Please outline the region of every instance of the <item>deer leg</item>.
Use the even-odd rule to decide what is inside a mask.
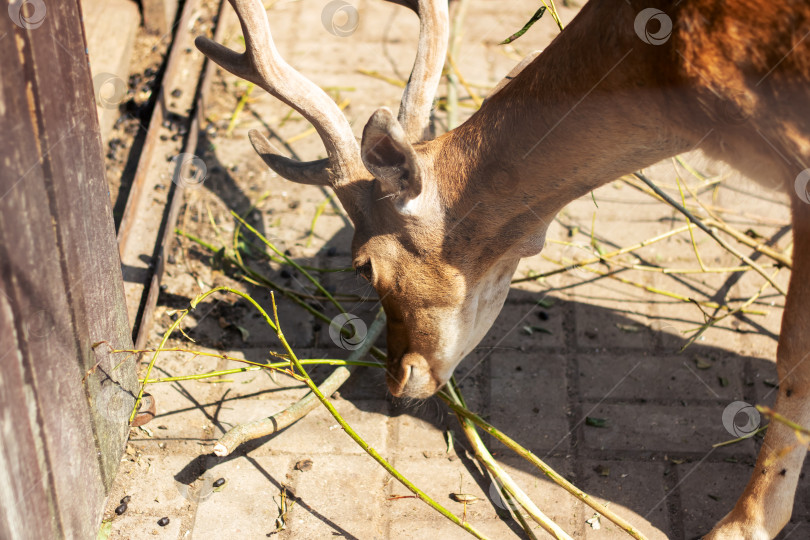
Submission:
[[[706,536],[706,540],[754,540],[774,538],[788,522],[791,516],[794,496],[807,448],[798,439],[795,432],[783,423],[771,421],[752,476],[733,510]],[[793,198],[794,249],[793,268],[782,322],[777,354],[777,366],[779,386],[775,409],[779,414],[805,427],[810,427],[810,205]]]

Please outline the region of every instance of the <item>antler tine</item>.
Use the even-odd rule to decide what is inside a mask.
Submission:
[[[440,80],[448,48],[449,34],[448,0],[388,0],[388,1],[409,7],[417,13],[420,19],[420,33],[416,57],[408,83],[402,96],[398,119],[410,141],[419,141],[430,137],[429,124],[433,102]]]
[[[251,132],[251,139],[257,151],[270,166],[280,174],[294,181],[312,184],[323,184],[334,183],[351,177],[357,166],[362,167],[358,145],[349,123],[334,101],[319,87],[289,65],[279,54],[274,44],[267,15],[261,0],[229,0],[239,19],[245,40],[246,52],[240,54],[204,37],[199,37],[194,41],[199,50],[217,64],[239,77],[254,83],[299,112],[314,126],[323,141],[330,159],[306,163],[301,163],[269,153],[272,146],[263,135],[255,131]],[[327,169],[331,167],[332,177]]]

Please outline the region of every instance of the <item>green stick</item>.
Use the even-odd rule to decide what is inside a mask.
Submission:
[[[509,493],[527,512],[531,518],[556,539],[561,540],[573,540],[568,534],[542,512],[517,485],[495,460],[479,436],[473,423],[467,418],[457,413],[458,420],[468,439],[473,446],[474,456],[490,471],[495,475]],[[452,385],[447,386],[445,391],[455,405],[461,407],[460,401]]]
[[[277,336],[290,357],[292,362],[304,378],[311,391],[326,408],[344,430],[353,440],[388,472],[421,500],[426,503],[448,519],[479,539],[486,539],[486,537],[471,525],[463,521],[446,509],[409,481],[400,473],[372,447],[367,443],[348,425],[329,400],[320,391],[308,374],[288,343],[278,323],[276,306],[274,296],[271,292],[271,297],[277,322],[274,328],[277,332]]]
[[[321,203],[317,206],[316,211],[312,220],[311,224],[310,229],[306,243],[306,247],[310,247],[314,236],[316,223],[317,221],[324,211],[326,207],[333,199],[333,195],[330,195]]]
[[[147,384],[165,383],[192,380],[198,380],[246,372],[280,368],[288,366],[288,362],[278,362],[259,366],[255,366],[208,372],[207,373],[147,380]],[[299,361],[304,365],[356,366],[369,367],[382,367],[380,362],[343,360],[335,359],[303,359]],[[231,358],[227,360],[240,361],[239,359]],[[145,382],[142,378],[139,382]]]
[[[308,394],[286,409],[269,417],[239,425],[229,431],[218,440],[214,448],[214,454],[221,457],[227,456],[243,443],[278,432],[301,419],[318,406],[319,401],[311,390]],[[385,319],[384,314],[381,309],[369,330],[364,341],[358,349],[352,351],[344,365],[334,370],[326,380],[322,382],[319,388],[319,392],[324,395],[331,395],[348,379],[360,359],[366,355],[385,326]],[[380,367],[380,364],[367,362],[363,364]],[[299,365],[305,365],[304,361],[298,360]]]
[[[238,220],[241,224],[255,235],[266,245],[289,264],[295,268],[314,284],[319,291],[331,301],[339,310],[344,311],[342,307],[324,287],[300,265],[291,259],[270,242],[260,233],[253,227],[232,210],[231,213],[234,218]]]
[[[767,274],[764,269],[748,257],[744,255],[720,237],[700,220],[680,204],[659,188],[643,174],[637,172],[633,174],[643,182],[660,197],[671,206],[693,221],[699,228],[713,239],[722,247],[735,256],[741,259],[764,278],[779,292],[783,295],[786,295],[786,291]]]
[[[638,540],[647,540],[645,536],[629,523],[598,502],[569,482],[531,452],[520,445],[512,439],[488,423],[479,416],[460,406],[444,391],[438,394],[454,412],[468,419],[499,440],[506,446],[537,467],[552,480],[580,500],[595,510]]]
[[[519,38],[527,32],[537,21],[541,19],[547,8],[545,5],[540,7],[524,26],[518,31],[501,42],[500,41],[499,45],[503,45],[508,44],[514,41]]]

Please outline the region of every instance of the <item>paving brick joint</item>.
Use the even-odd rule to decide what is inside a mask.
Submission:
[[[775,352],[782,298],[768,296],[767,316],[747,316],[723,322],[680,354],[686,330],[702,325],[703,314],[691,304],[669,300],[615,280],[567,272],[538,283],[515,285],[496,324],[455,373],[470,406],[553,466],[558,472],[638,526],[650,538],[690,539],[708,531],[731,507],[750,474],[761,439],[756,437],[716,450],[711,445],[733,438],[722,420],[725,408],[735,401],[770,404],[774,400]],[[351,441],[323,407],[282,432],[244,445],[227,458],[213,457],[213,442],[231,427],[278,412],[305,393],[300,381],[249,371],[227,377],[228,383],[189,381],[151,386],[159,415],[143,429],[134,428],[106,511],[110,518],[121,497],[131,495],[127,513],[114,517],[112,538],[430,539],[469,538],[467,534],[415,499]],[[494,539],[524,538],[519,526],[491,501],[491,481],[472,458],[456,419],[437,398],[411,404],[390,399],[381,370],[360,368],[333,399],[338,410],[363,438],[428,494]],[[269,173],[247,143],[247,130],[282,120],[289,110],[268,96],[257,96],[230,139],[222,137],[205,157],[209,171],[218,170],[203,189],[190,193],[180,224],[199,236],[215,240],[208,212],[226,239],[233,231],[230,208],[243,212],[268,191],[255,216],[298,262],[332,268],[350,266],[350,231],[340,214],[328,208],[308,241],[313,214],[328,194],[312,186],[295,186]],[[372,111],[380,105],[398,106],[399,88],[357,73],[357,67],[400,76],[408,71],[419,24],[400,7],[381,2],[358,2],[360,24],[352,36],[341,37],[322,30],[318,2],[279,2],[271,10],[274,35],[282,55],[321,86],[353,87],[348,115],[357,134]],[[589,195],[571,204],[550,228],[548,239],[588,241],[594,212],[597,238],[607,246],[629,245],[679,225],[671,210],[617,183],[596,190],[597,209]],[[544,18],[510,49],[494,45],[520,27],[536,8],[535,2],[496,3],[472,1],[459,66],[469,80],[494,85],[523,54],[546,45],[556,32],[551,18]],[[266,361],[268,349],[279,350],[274,336],[242,300],[225,296],[207,299],[188,319],[187,332],[197,344],[181,343],[255,361]],[[606,519],[593,521],[594,511],[574,499],[496,441],[487,439],[495,457],[541,508],[575,538],[606,539],[626,536]],[[169,313],[202,288],[225,285],[248,290],[267,308],[270,294],[237,281],[211,264],[211,258],[184,241],[174,249],[149,346],[155,346],[170,322]],[[283,299],[278,313],[286,334],[301,358],[346,358],[347,351],[334,346],[325,324]],[[626,276],[646,285],[694,296],[720,290],[727,276],[676,277],[638,272]],[[154,374],[163,377],[234,367],[224,361],[173,353],[162,356]],[[689,242],[681,237],[647,248],[639,256],[662,265],[696,266]],[[718,206],[746,209],[774,220],[787,219],[782,206],[772,202],[751,203],[759,192],[752,185],[745,195],[720,189]],[[803,477],[796,497],[793,519],[780,538],[810,538],[810,481]],[[331,273],[323,281],[331,290],[367,296],[374,293],[351,273]],[[302,277],[268,263],[263,269],[284,287],[300,289]],[[730,287],[727,298],[746,299],[761,285],[746,277]],[[212,109],[226,125],[236,100],[223,90]],[[522,261],[517,275],[554,269],[556,265],[538,256]],[[321,143],[312,136],[293,146],[304,159],[323,155]],[[348,305],[351,312],[370,324],[378,305],[373,301]],[[707,264],[725,265],[724,253],[708,243],[699,244]],[[277,128],[287,138],[306,129],[301,121]],[[468,493],[481,500],[466,506],[450,499],[451,493]],[[648,172],[657,178],[672,178],[669,162]],[[233,88],[236,79],[219,73],[215,87]],[[315,380],[322,380],[332,368],[312,368]],[[238,32],[233,20],[228,43],[236,43]],[[577,10],[561,7],[564,22]],[[550,257],[562,253],[550,244]]]

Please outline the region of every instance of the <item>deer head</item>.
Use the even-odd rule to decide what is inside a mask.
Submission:
[[[376,288],[387,316],[388,386],[393,395],[424,398],[434,394],[450,377],[456,365],[475,347],[494,321],[505,300],[511,277],[526,246],[504,257],[472,241],[486,232],[487,223],[464,218],[475,214],[477,203],[468,202],[457,186],[457,179],[477,166],[459,151],[447,151],[454,137],[475,156],[475,137],[456,132],[428,142],[430,113],[446,54],[448,35],[447,0],[390,0],[413,9],[420,16],[420,35],[415,63],[396,118],[388,108],[378,109],[368,121],[359,146],[344,115],[326,93],[287,64],[275,48],[261,0],[229,0],[239,15],[247,50],[241,55],[205,38],[197,37],[196,46],[209,58],[232,73],[254,83],[297,110],[314,125],[325,145],[329,158],[302,164],[274,153],[268,140],[256,130],[250,133],[251,144],[271,169],[292,182],[332,187],[356,228],[352,244],[353,267]],[[488,172],[505,175],[505,169]]]

